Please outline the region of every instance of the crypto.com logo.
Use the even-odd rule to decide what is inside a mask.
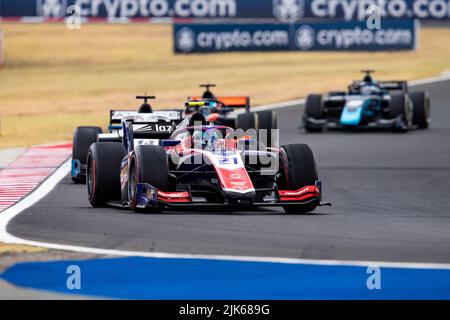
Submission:
[[[177,46],[181,51],[185,52],[189,52],[193,50],[196,44],[195,34],[190,28],[184,27],[177,32],[176,37],[176,42]]]
[[[276,18],[283,22],[295,22],[304,15],[305,7],[304,0],[273,0],[273,13]]]
[[[315,31],[310,27],[306,25],[304,25],[296,31],[295,43],[298,48],[305,51],[313,47],[315,43],[316,37]]]
[[[40,16],[48,18],[52,17],[55,18],[60,18],[65,16],[67,5],[67,0],[37,0],[37,14]]]

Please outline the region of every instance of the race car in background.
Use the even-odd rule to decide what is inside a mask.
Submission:
[[[250,113],[250,97],[246,96],[227,96],[217,97],[210,89],[216,87],[216,84],[208,84],[199,84],[199,88],[205,88],[205,90],[201,96],[193,96],[188,98],[188,102],[209,102],[199,109],[195,104],[190,104],[186,103],[186,108],[185,110],[186,116],[195,112],[199,112],[205,115],[207,122],[213,122],[218,125],[222,125],[232,127],[236,127],[236,118],[235,110],[239,113]]]
[[[226,126],[236,129],[241,129],[245,131],[250,129],[261,130],[267,130],[267,146],[277,146],[277,137],[272,135],[272,130],[278,128],[276,113],[270,110],[251,112],[250,101],[250,97],[242,96],[216,96],[210,89],[217,86],[214,84],[201,84],[200,87],[205,89],[204,93],[200,96],[191,96],[186,104],[185,114],[189,115],[195,112],[200,112],[205,116],[208,123]]]
[[[135,97],[143,102],[138,111],[122,110],[111,110],[108,131],[108,133],[103,133],[102,128],[94,126],[83,126],[76,128],[73,138],[73,146],[72,159],[71,178],[74,183],[84,183],[86,175],[86,161],[89,148],[95,142],[122,142],[122,119],[133,118],[136,126],[134,131],[147,133],[151,138],[168,138],[180,122],[184,119],[183,110],[168,110],[154,111],[148,101],[156,98],[153,96],[148,96],[144,95]],[[143,119],[140,123],[139,119]]]
[[[93,207],[114,206],[140,211],[159,212],[168,208],[196,208],[203,206],[232,209],[244,207],[275,206],[282,207],[289,214],[312,212],[317,206],[326,205],[321,202],[322,192],[314,157],[310,148],[304,144],[287,145],[275,150],[263,147],[247,137],[238,137],[233,128],[219,125],[208,125],[205,116],[197,111],[185,118],[168,139],[155,139],[150,131],[141,131],[140,127],[145,121],[147,115],[122,118],[123,136],[122,142],[96,142],[90,146],[87,158],[87,190],[90,203]],[[148,125],[152,124],[152,119],[148,117]],[[202,125],[192,126],[193,123]]]
[[[311,94],[307,98],[303,118],[304,128],[309,132],[321,132],[326,128],[354,129],[359,128],[386,128],[398,132],[406,132],[413,128],[427,129],[430,123],[430,101],[428,92],[409,92],[407,81],[390,81],[378,82],[371,77],[374,70],[361,70],[365,75],[363,80],[355,81],[349,86],[348,92],[331,92],[326,95]]]

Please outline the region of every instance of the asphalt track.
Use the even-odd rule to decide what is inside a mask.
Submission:
[[[137,214],[113,208],[97,209],[89,207],[84,186],[73,186],[67,177],[42,200],[14,218],[7,227],[8,231],[15,236],[31,240],[108,249],[196,254],[259,256],[266,257],[407,262],[450,262],[450,81],[414,88],[429,90],[432,101],[432,127],[427,131],[415,131],[405,134],[394,134],[390,132],[329,132],[322,134],[307,134],[297,128],[300,122],[301,111],[299,107],[278,110],[282,144],[307,142],[316,154],[320,176],[324,183],[325,199],[335,206],[320,208],[312,215],[285,215],[278,209],[238,212],[197,211],[156,214]]]

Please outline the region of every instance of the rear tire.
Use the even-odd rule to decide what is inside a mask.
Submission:
[[[121,186],[120,175],[121,163],[126,154],[125,148],[121,143],[111,142],[98,142],[91,145],[88,152],[87,159],[87,188],[89,201],[93,207],[104,207],[108,201],[121,201]]]
[[[169,168],[167,155],[165,149],[158,146],[142,145],[135,148],[132,158],[129,173],[129,184],[130,206],[135,211],[141,211],[137,207],[136,186],[140,183],[146,183],[161,191],[169,191]]]
[[[267,110],[269,111],[263,111],[257,112],[257,116],[258,130],[267,130],[266,140],[267,140],[265,144],[267,147],[276,147],[280,144],[279,143],[278,141],[272,141],[272,139],[274,139],[278,140],[276,136],[272,134],[272,130],[277,129],[278,129],[277,117],[275,112],[273,111]],[[261,136],[259,140],[263,140],[261,138]]]
[[[238,114],[237,118],[236,119],[236,128],[237,136],[241,138],[241,133],[248,137],[251,137],[252,140],[257,140],[257,130],[258,130],[257,126],[258,126],[256,114],[252,112],[245,112],[247,113]]]
[[[318,179],[318,172],[313,153],[309,146],[305,144],[293,144],[282,146],[280,150],[280,172],[282,177],[278,183],[279,189],[296,190],[309,185],[315,185],[315,183]],[[305,205],[298,205],[284,206],[283,208],[286,213],[293,214],[302,214],[314,211],[317,207],[317,203],[312,203]]]
[[[97,141],[98,134],[102,133],[102,129],[100,127],[88,126],[83,126],[76,129],[73,136],[73,142],[72,159],[79,161],[82,166],[86,164],[88,151],[91,145]],[[77,184],[85,183],[86,179],[86,175],[82,175],[78,177],[72,177],[72,181]]]
[[[429,127],[430,119],[430,99],[428,93],[424,92],[413,92],[409,94],[414,107],[413,124],[418,126],[421,129],[426,129]]]
[[[313,95],[308,95],[305,106],[304,119],[304,127],[307,132],[322,132],[324,127],[318,126],[313,126],[307,122],[308,117],[316,120],[324,118],[324,114],[323,101],[322,95],[312,94]]]
[[[236,121],[236,129],[241,129],[244,131],[246,131],[250,129],[257,129],[256,126],[256,120],[255,113],[249,112],[245,112],[247,113],[242,113],[237,116]]]

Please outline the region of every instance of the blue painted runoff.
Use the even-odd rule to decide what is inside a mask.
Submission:
[[[450,270],[434,269],[380,268],[379,282],[369,280],[372,286],[378,283],[382,288],[369,290],[367,285],[368,279],[373,273],[368,273],[367,267],[353,266],[339,266],[277,263],[271,262],[251,262],[195,259],[176,259],[129,257],[88,260],[21,263],[12,266],[0,275],[1,278],[17,286],[55,292],[88,296],[127,299],[146,299],[163,300],[168,299],[193,300],[208,299],[215,300],[222,299],[227,300],[266,299],[271,300],[318,299],[323,300],[346,299],[361,299],[365,300],[382,299],[450,299]],[[68,278],[74,275],[72,265],[79,267],[78,282],[80,289],[67,289]],[[75,282],[69,281],[73,286]]]

